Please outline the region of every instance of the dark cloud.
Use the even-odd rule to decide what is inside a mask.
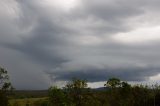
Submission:
[[[37,61],[44,64],[50,64],[54,65],[62,63],[66,61],[67,61],[67,57],[62,56],[59,50],[61,47],[61,46],[65,44],[65,39],[61,38],[61,33],[57,30],[58,28],[58,26],[56,27],[50,25],[50,23],[42,20],[38,22],[41,25],[38,25],[33,29],[31,33],[29,33],[29,36],[25,35],[24,38],[23,36],[20,43],[10,44],[5,44],[5,46],[19,51],[22,52]],[[60,36],[55,36],[58,35]]]
[[[120,68],[120,67],[116,69],[107,67],[104,68],[106,69],[94,69],[96,68],[85,69],[73,71],[68,70],[68,72],[63,71],[59,71],[53,72],[55,71],[48,72],[46,73],[50,75],[51,79],[55,80],[56,81],[62,80],[65,81],[70,79],[71,80],[73,78],[77,78],[86,79],[91,82],[105,81],[109,78],[114,77],[122,79],[120,80],[133,81],[140,81],[149,80],[147,79],[151,76],[157,75],[159,72],[159,68],[153,68],[149,67],[145,68],[141,67],[136,67]],[[151,72],[153,73],[150,73]]]
[[[3,66],[8,68],[11,75],[12,81],[17,88],[22,89],[27,88],[27,86],[35,89],[48,87],[50,80],[47,76],[55,81],[66,81],[73,77],[84,78],[91,82],[104,81],[110,77],[118,77],[124,80],[133,81],[138,81],[147,80],[152,76],[156,75],[160,72],[159,61],[160,63],[159,44],[160,39],[156,39],[156,42],[138,43],[140,44],[133,43],[133,44],[116,41],[113,37],[120,33],[126,33],[142,27],[146,27],[148,25],[155,26],[159,26],[159,17],[158,13],[159,9],[158,5],[160,1],[154,0],[153,1],[147,0],[135,1],[127,0],[87,0],[80,0],[80,3],[75,7],[67,11],[54,5],[49,5],[48,1],[28,0],[7,0],[0,2],[1,7],[0,8],[0,52],[1,50],[0,58],[1,58],[0,62]],[[57,2],[54,0],[53,4]]]

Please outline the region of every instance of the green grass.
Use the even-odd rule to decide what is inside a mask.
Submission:
[[[48,98],[46,97],[42,97],[44,98],[33,98],[19,99],[13,99],[9,100],[9,102],[10,106],[27,106],[27,104],[30,104],[28,106],[34,106],[34,103],[40,101],[44,101]]]

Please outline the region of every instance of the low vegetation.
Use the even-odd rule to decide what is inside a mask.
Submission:
[[[10,99],[9,102],[9,106],[46,106],[48,105],[43,105],[45,102],[48,103],[48,98],[27,98],[23,99]]]

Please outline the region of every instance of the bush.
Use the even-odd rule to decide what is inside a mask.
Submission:
[[[51,106],[66,106],[67,102],[66,96],[62,89],[60,89],[56,87],[53,87],[49,88],[49,101]]]

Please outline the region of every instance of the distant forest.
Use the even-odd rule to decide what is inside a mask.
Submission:
[[[92,89],[88,87],[87,80],[75,78],[68,82],[63,88],[59,88],[55,86],[49,88],[47,92],[43,91],[39,92],[33,91],[29,93],[21,91],[21,92],[16,91],[12,86],[9,80],[9,77],[6,70],[2,68],[0,68],[0,106],[160,106],[160,86],[156,84],[156,85],[151,86],[143,85],[131,85],[127,82],[121,80],[117,78],[111,78],[107,80],[102,89]],[[22,96],[18,95],[23,95],[23,98]]]

